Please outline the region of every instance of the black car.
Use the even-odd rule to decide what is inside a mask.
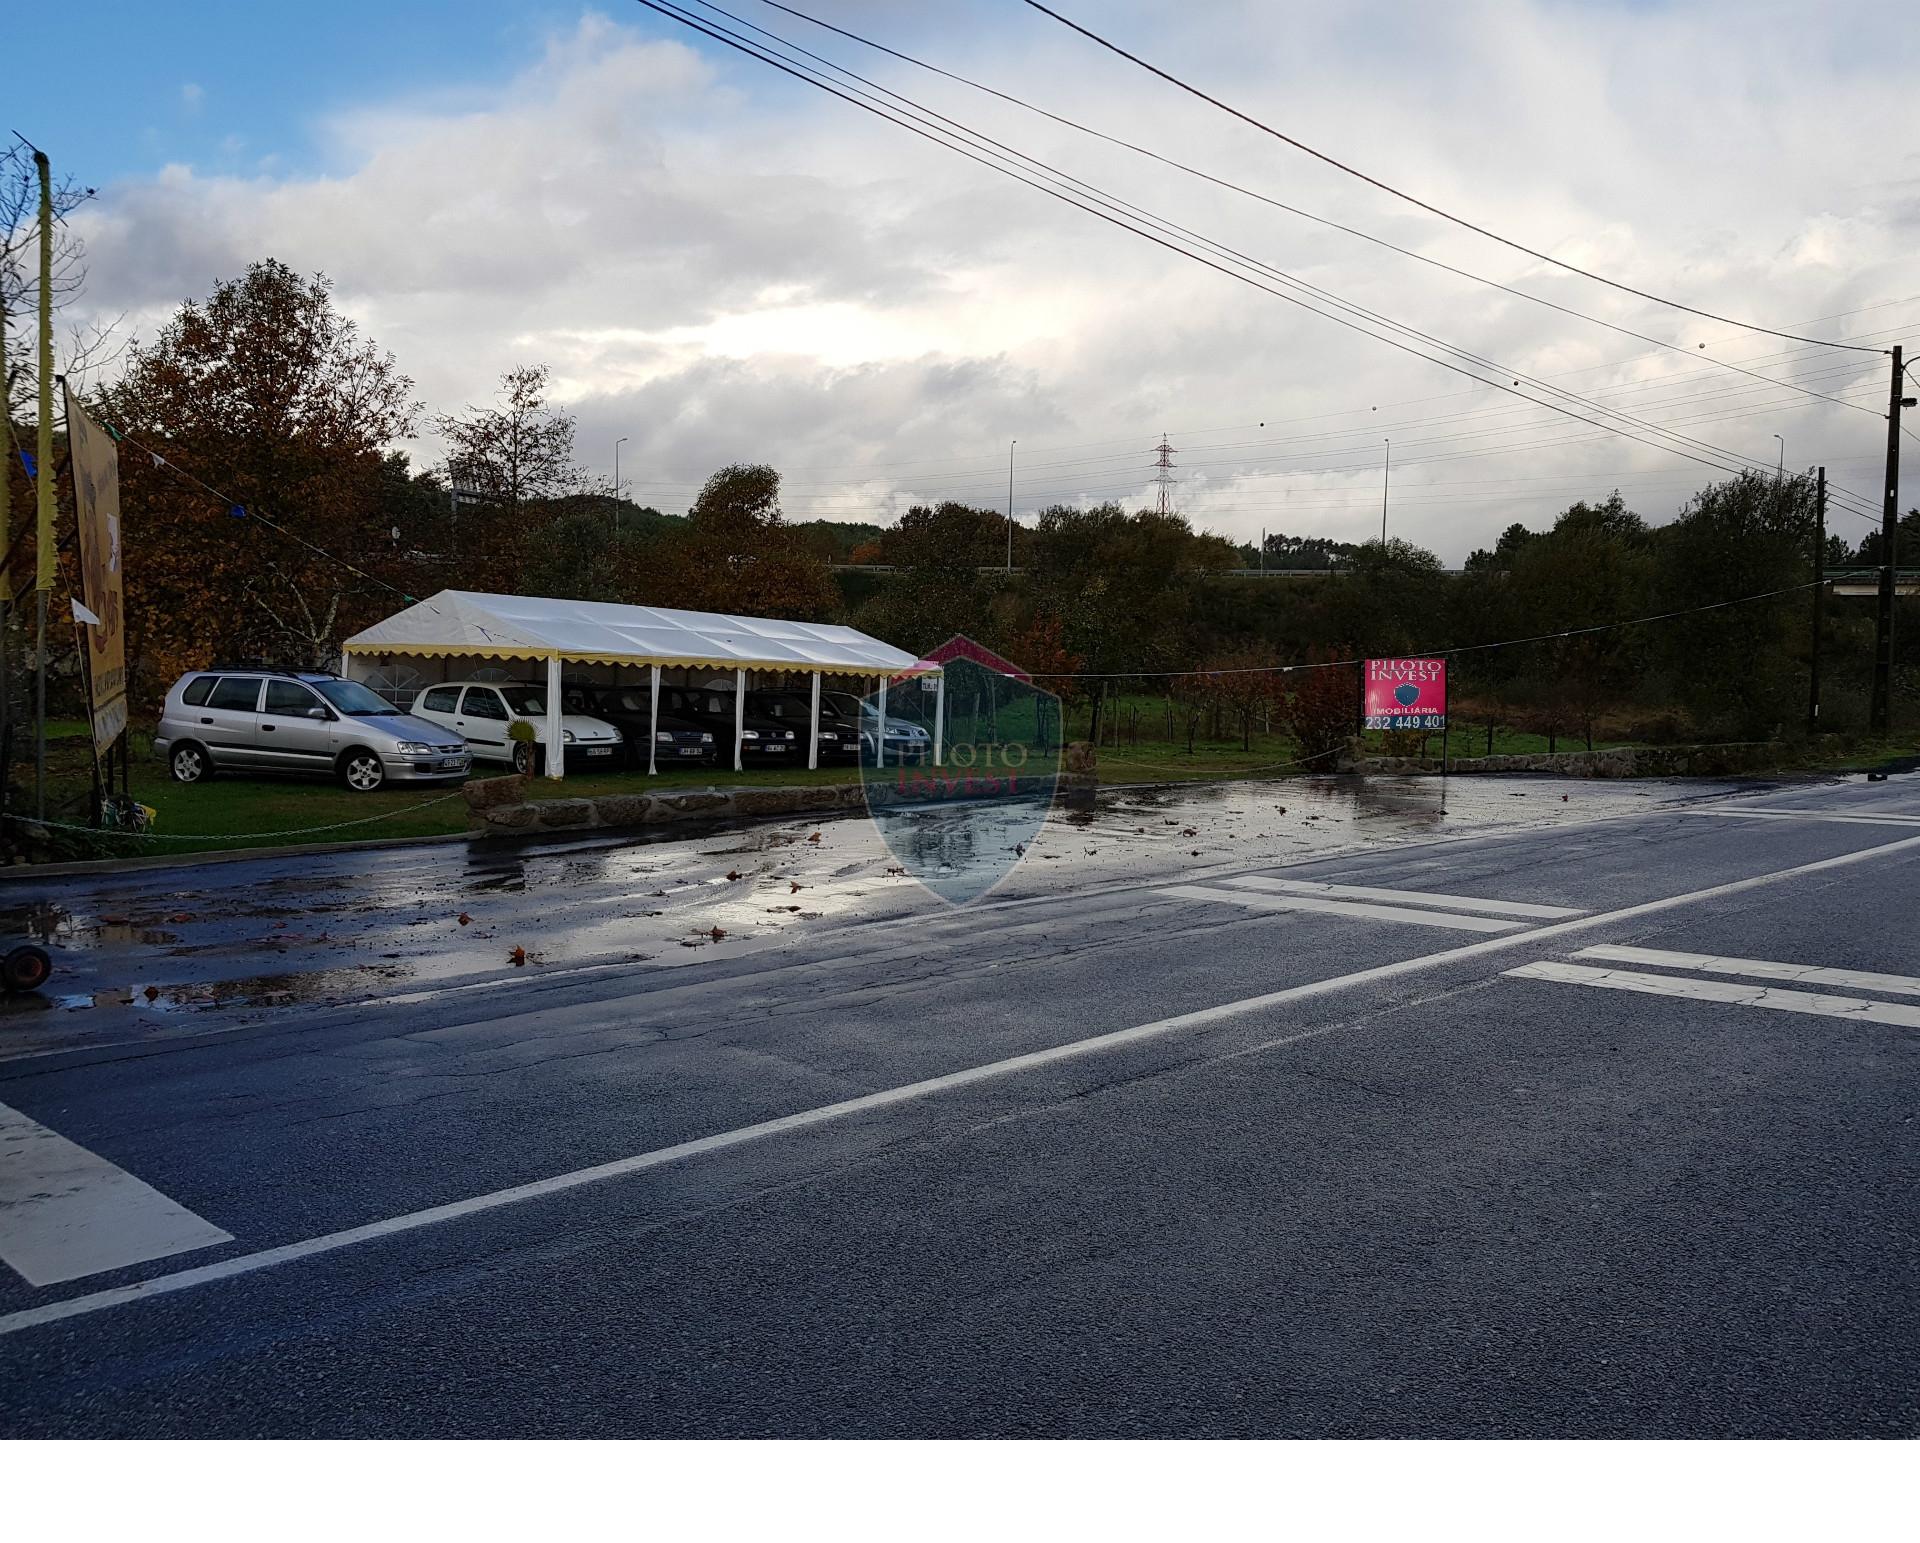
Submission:
[[[562,694],[567,712],[587,713],[620,729],[627,752],[627,766],[643,770],[649,764],[650,746],[654,765],[710,766],[718,764],[723,752],[717,736],[704,725],[667,709],[667,691],[663,688],[661,710],[656,720],[651,710],[651,690],[645,687],[568,685]]]
[[[748,715],[770,719],[797,732],[801,755],[805,756],[811,722],[811,699],[809,694],[796,690],[767,689],[750,691],[747,697]],[[860,732],[858,722],[849,718],[823,695],[819,720],[819,757],[820,761],[858,761],[860,754]]]
[[[729,687],[662,686],[661,711],[696,724],[701,730],[712,733],[723,763],[730,764],[735,732],[735,692]],[[742,760],[778,764],[805,764],[806,750],[803,727],[799,733],[789,724],[755,711],[750,692],[743,720]]]

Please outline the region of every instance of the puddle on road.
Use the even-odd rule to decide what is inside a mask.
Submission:
[[[1324,779],[1107,789],[1090,811],[1055,810],[1042,822],[1018,805],[988,805],[960,820],[952,807],[890,810],[883,823],[856,816],[643,832],[621,843],[518,849],[457,848],[264,860],[240,871],[196,870],[194,889],[147,890],[140,875],[49,883],[50,899],[0,910],[0,936],[41,940],[56,957],[50,995],[0,1001],[0,1055],[17,1052],[47,1024],[125,1024],[166,1028],[223,1015],[250,1022],[279,1009],[381,998],[401,983],[422,989],[508,971],[513,949],[523,949],[527,975],[546,967],[615,961],[662,969],[761,948],[827,925],[939,908],[914,873],[956,897],[988,887],[996,900],[1073,893],[1098,884],[1180,879],[1222,865],[1264,866],[1407,840],[1564,823],[1726,794],[1735,784],[1410,779]]]

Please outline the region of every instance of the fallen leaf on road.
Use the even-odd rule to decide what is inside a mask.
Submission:
[[[472,919],[468,913],[463,912],[458,915],[457,920],[458,924],[463,927],[469,925]]]
[[[189,923],[192,919],[191,914],[182,912],[170,915],[167,919],[170,923],[177,924]]]
[[[803,887],[796,881],[790,881],[790,893],[797,893],[801,891]]]
[[[1187,837],[1193,837],[1198,835],[1197,828],[1188,827],[1182,829],[1180,834]]]
[[[157,987],[151,985],[144,989],[143,995],[148,1002],[156,1000],[160,993]]]
[[[726,874],[727,881],[737,881],[744,876],[737,870],[731,870]]]
[[[821,832],[816,830],[806,839],[811,843],[818,844],[821,840]]]
[[[523,947],[517,946],[511,950],[509,957],[512,964],[516,966],[523,966],[526,961],[526,953]]]
[[[130,922],[128,917],[116,915],[105,915],[99,919],[105,925],[126,925]]]
[[[728,935],[726,931],[716,925],[710,929],[708,935],[716,942]]]

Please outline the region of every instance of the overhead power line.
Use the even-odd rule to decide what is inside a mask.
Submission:
[[[1877,352],[1854,345],[1814,338],[1735,319],[1674,300],[1579,267],[1507,237],[1391,185],[1265,123],[1146,60],[1036,0],[1024,2],[1095,43],[1181,89],[1257,129],[1345,173],[1436,216],[1531,257],[1593,281],[1652,302],[1749,331],[1837,349]]]
[[[1437,658],[1600,634],[1806,592],[1829,581],[1822,579],[1669,612],[1494,642],[1412,651],[1411,656]],[[1167,671],[1035,672],[1030,677],[1035,680],[1149,679],[1282,674],[1311,670],[1361,666],[1365,659],[1356,658],[1277,665]]]
[[[1357,305],[1227,246],[1105,194],[1093,186],[882,87],[875,88],[908,107],[905,113],[856,88],[844,88],[800,60],[773,53],[769,47],[663,0],[637,0],[641,4],[717,42],[893,124],[1137,236],[1355,332],[1524,401],[1723,472],[1765,465],[1760,459],[1684,435],[1589,400]],[[1419,340],[1502,376],[1497,380],[1362,324],[1357,317]],[[1519,389],[1522,381],[1620,422],[1611,423]],[[1336,308],[1330,311],[1239,270],[1245,266]],[[1200,244],[1226,261],[1216,261],[1179,243],[1181,236]],[[1035,180],[1026,167],[1009,164],[1015,158],[1036,169],[1043,180]],[[1650,439],[1632,429],[1643,429],[1662,438]],[[1789,334],[1779,334],[1796,341],[1818,343]],[[863,79],[836,66],[840,75]]]
[[[1337,230],[1414,260],[1554,311],[1690,358],[1705,358],[1718,367],[1799,392],[1811,397],[1881,417],[1874,409],[1741,367],[1684,345],[1615,323],[1454,265],[1331,218],[1301,208],[1120,137],[1098,129],[816,17],[778,0],[762,0],[763,4],[896,59],[1028,111],[1053,122],[1147,158],[1204,181],[1333,230]],[[765,36],[775,36],[707,0],[696,0],[703,8],[733,20]],[[797,50],[835,70],[839,66],[801,48]]]

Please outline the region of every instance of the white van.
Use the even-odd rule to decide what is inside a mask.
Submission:
[[[462,737],[475,760],[505,764],[521,774],[543,771],[549,751],[546,690],[544,686],[508,681],[464,681],[426,687],[413,699],[412,715],[453,730]],[[610,724],[583,714],[563,713],[561,723],[565,770],[613,770],[621,765],[622,734]],[[512,738],[511,730],[516,721],[530,725],[533,741]]]

